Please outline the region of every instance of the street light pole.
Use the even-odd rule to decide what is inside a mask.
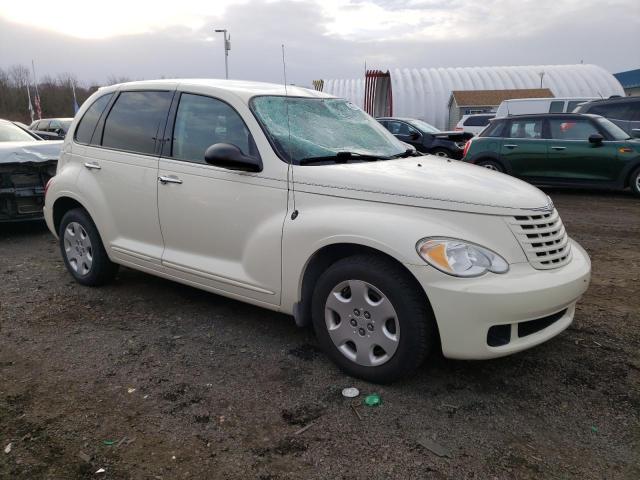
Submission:
[[[225,78],[228,79],[228,53],[230,49],[230,34],[228,35],[226,29],[215,29],[216,34],[217,33],[223,33],[224,42],[225,62]]]

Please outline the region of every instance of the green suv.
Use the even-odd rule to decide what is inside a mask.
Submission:
[[[636,195],[640,195],[640,140],[632,138],[616,125],[601,116],[584,114],[538,114],[534,115],[523,115],[494,119],[480,134],[465,144],[463,161],[515,176],[538,185],[557,186],[579,186],[622,189],[629,187]]]

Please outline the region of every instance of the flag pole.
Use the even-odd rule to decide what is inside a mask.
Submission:
[[[30,90],[29,85],[30,87],[30,81],[27,81],[26,90],[27,88],[28,100],[28,108],[30,116],[31,121],[33,124],[34,118],[34,113],[30,95]]]
[[[36,111],[38,115],[38,119],[41,119],[41,110],[40,99],[36,74],[35,67],[33,59],[32,60],[32,67],[34,79],[35,93],[35,95]]]
[[[77,112],[79,108],[77,101],[75,88],[74,81],[72,80],[70,80],[73,95],[74,105],[74,117]]]

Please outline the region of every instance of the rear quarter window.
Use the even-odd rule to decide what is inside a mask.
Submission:
[[[479,135],[479,137],[499,137],[503,136],[504,125],[507,122],[503,121],[494,121],[489,124]]]
[[[113,94],[111,93],[102,96],[95,100],[93,104],[89,107],[83,116],[75,132],[75,140],[79,143],[86,144],[90,144],[94,132],[101,115],[109,102]]]
[[[549,109],[549,113],[563,113],[564,111],[564,106],[565,102],[563,101],[551,101]]]

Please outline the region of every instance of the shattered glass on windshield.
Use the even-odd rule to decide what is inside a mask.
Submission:
[[[334,156],[340,152],[350,152],[356,155],[386,157],[397,156],[406,151],[407,147],[393,136],[376,121],[350,102],[342,99],[312,98],[276,96],[261,96],[252,99],[251,106],[254,113],[266,130],[280,156],[297,164],[303,159]]]

